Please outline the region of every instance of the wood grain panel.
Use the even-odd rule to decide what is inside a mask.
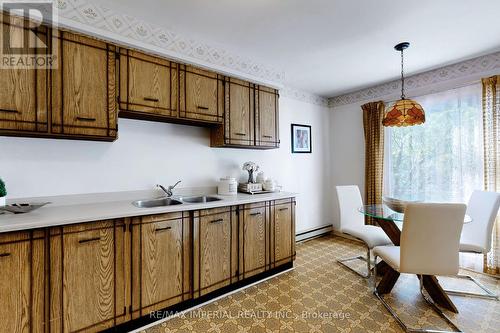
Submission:
[[[276,201],[273,206],[272,213],[274,217],[272,234],[273,242],[272,257],[273,265],[278,266],[284,263],[292,261],[294,259],[295,251],[295,223],[294,218],[295,201],[290,199],[280,201]]]
[[[278,128],[278,94],[274,89],[258,86],[256,93],[256,132],[257,134],[256,145],[261,146],[279,147]]]
[[[0,318],[2,318],[2,331],[9,332],[44,332],[47,320],[44,310],[46,300],[45,285],[45,260],[44,231],[24,232],[0,234],[0,274]]]
[[[124,220],[108,221],[80,224],[59,228],[52,228],[50,242],[51,258],[50,263],[51,331],[58,332],[73,332],[80,331],[93,332],[108,328],[123,320],[126,316],[125,281],[124,251],[125,231]]]
[[[134,51],[122,49],[120,52],[120,59],[119,63],[120,73],[119,77],[120,87],[120,112],[126,111],[128,117],[132,117],[131,112],[137,113],[136,117],[141,119],[141,114],[144,116],[148,115],[161,121],[164,117],[171,118],[177,118],[178,86],[178,65],[165,59],[155,57]]]
[[[111,140],[116,138],[117,130],[116,108],[115,47],[99,41],[65,32],[59,32],[56,39],[59,49],[58,68],[53,71],[52,82],[53,103],[52,108],[52,132],[65,135]]]
[[[254,91],[249,83],[237,82],[231,81],[226,83],[229,102],[227,106],[226,105],[228,115],[226,117],[227,122],[226,127],[227,130],[226,135],[229,144],[241,145],[245,145],[249,146],[254,145],[254,139],[255,135],[254,130]]]
[[[2,68],[0,72],[0,134],[15,135],[16,131],[20,136],[24,132],[36,132],[43,133],[48,131],[47,120],[47,70],[42,69]],[[3,43],[4,34],[0,34],[0,44],[2,46],[4,54],[9,54],[12,45],[16,46],[23,41],[26,32],[29,32],[30,45],[38,46],[42,43],[47,43],[48,37],[48,30],[44,27],[32,30],[22,28],[22,20],[13,21],[10,25],[9,18],[5,15],[0,15],[0,26],[3,31],[10,29],[10,42]]]
[[[231,244],[238,241],[234,237],[235,233],[233,231],[234,224],[232,220],[233,216],[229,207],[205,210],[194,212],[194,238],[195,242],[194,251],[194,297],[202,296],[222,287],[230,284],[231,278],[237,272],[232,272],[233,260],[237,260],[236,253],[232,252],[235,247]]]
[[[267,215],[267,206],[263,205],[253,208],[249,205],[246,205],[240,213],[242,220],[239,222],[242,223],[241,229],[243,233],[243,239],[240,258],[243,258],[240,266],[241,271],[244,279],[265,271],[269,260],[268,256],[269,252],[268,237],[269,231],[269,227]]]
[[[222,77],[215,73],[190,66],[182,65],[179,73],[180,77],[180,109],[179,116],[183,118],[214,123],[222,123],[223,111],[223,92]]]

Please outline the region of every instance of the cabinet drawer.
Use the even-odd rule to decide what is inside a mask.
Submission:
[[[120,83],[120,96],[119,100],[121,112],[128,111],[160,116],[173,117],[177,117],[177,93],[178,89],[177,78],[177,64],[163,59],[154,57],[133,51],[125,50],[120,50],[120,61],[119,65],[120,69],[119,79]]]
[[[195,68],[191,66],[181,66],[180,74],[180,109],[179,116],[182,118],[198,121],[213,123],[221,123],[223,116],[223,106],[224,102],[223,97],[223,89],[222,76],[215,73]]]

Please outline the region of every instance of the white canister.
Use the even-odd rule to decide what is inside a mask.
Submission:
[[[275,191],[276,187],[276,183],[271,179],[268,179],[264,182],[263,187],[265,191]]]
[[[262,184],[264,184],[265,180],[265,173],[263,172],[259,172],[257,175],[256,182]]]
[[[218,194],[221,195],[235,195],[237,194],[237,190],[238,184],[235,177],[224,177],[224,178],[220,178],[220,180],[218,184]]]
[[[5,197],[0,197],[0,207],[2,207],[6,205],[6,197],[4,196]]]

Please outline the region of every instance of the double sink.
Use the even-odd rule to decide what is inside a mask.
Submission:
[[[189,204],[198,203],[204,203],[223,200],[217,197],[211,196],[194,196],[192,197],[181,197],[175,198],[166,197],[154,199],[142,200],[138,200],[131,203],[138,208],[150,208],[177,205],[185,203],[191,203]]]

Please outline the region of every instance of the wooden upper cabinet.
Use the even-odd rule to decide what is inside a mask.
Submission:
[[[236,212],[229,207],[202,210],[194,212],[194,231],[193,235],[194,241],[194,275],[194,297],[198,297],[209,293],[215,290],[228,285],[236,278],[237,272],[237,219]]]
[[[24,232],[0,234],[0,318],[2,318],[2,332],[18,333],[23,332],[42,332],[46,331],[45,302],[45,284],[46,280],[45,271],[45,258],[44,231]]]
[[[267,205],[266,201],[261,203],[244,205],[239,214],[240,216],[240,266],[239,271],[244,279],[263,272],[268,268],[269,262],[269,222]]]
[[[157,120],[163,120],[163,118],[176,118],[178,115],[177,107],[178,99],[178,65],[167,60],[151,56],[138,52],[121,48],[119,60],[119,83],[120,87],[119,100],[120,116],[123,117]]]
[[[284,199],[282,200],[278,200],[273,203],[271,207],[271,213],[273,217],[273,221],[271,227],[271,261],[273,267],[289,262],[293,261],[295,256],[295,199]]]
[[[211,145],[214,147],[231,147],[257,149],[270,149],[279,147],[279,137],[278,128],[279,124],[278,113],[278,92],[274,89],[256,85],[248,82],[232,78],[225,78],[225,107],[224,126],[219,126],[213,129],[211,133]]]
[[[278,91],[274,89],[261,86],[257,86],[256,91],[256,100],[255,104],[256,108],[256,145],[266,147],[279,147],[279,130],[278,132],[279,120]]]
[[[44,133],[48,132],[47,115],[47,69],[18,68],[14,67],[10,68],[6,67],[0,69],[0,134],[5,135],[29,135],[30,133]],[[33,30],[29,29],[25,29],[27,22],[21,19],[9,16],[4,14],[0,14],[1,28],[3,32],[10,31],[10,41],[4,41],[5,33],[0,34],[0,44],[3,49],[2,53],[8,55],[12,51],[11,46],[21,46],[26,32],[30,38],[30,45],[39,47],[41,43],[47,44],[49,31],[46,27],[39,27]],[[37,52],[41,54],[46,51],[39,49]]]
[[[224,98],[223,77],[216,73],[196,68],[192,66],[184,65],[180,65],[179,76],[180,87],[179,112],[179,117],[186,120],[197,122],[219,124],[223,122],[224,102]]]
[[[189,298],[190,294],[190,237],[190,226],[189,211],[133,218],[132,223],[132,306],[131,310],[133,319],[148,314],[152,311],[160,310]]]
[[[50,238],[50,269],[51,319],[51,331],[56,332],[62,331],[67,332],[86,331],[93,332],[112,327],[125,319],[127,302],[125,289],[126,277],[125,266],[126,244],[123,220],[116,220],[81,224],[70,226],[52,228]]]
[[[61,31],[54,31],[53,46],[58,48],[57,67],[52,72],[52,132],[66,136],[109,141],[116,139],[117,130],[116,90],[115,75],[116,71],[115,64],[115,46],[100,41]]]

